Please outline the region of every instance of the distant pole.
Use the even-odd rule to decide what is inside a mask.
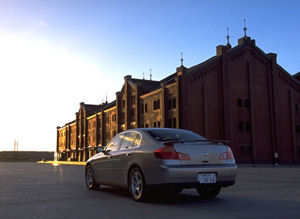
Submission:
[[[17,152],[18,150],[18,140],[15,139],[14,142],[14,152]]]
[[[231,44],[229,42],[230,37],[229,34],[229,28],[227,26],[227,37],[226,35],[227,41],[227,45]]]
[[[243,29],[244,33],[244,37],[248,36],[246,34],[247,30],[246,23],[246,19],[244,19],[244,28]]]
[[[152,69],[150,67],[150,80],[152,80]]]
[[[183,66],[183,60],[184,62],[183,56],[183,52],[181,52],[181,57],[180,62],[181,60],[181,66]]]

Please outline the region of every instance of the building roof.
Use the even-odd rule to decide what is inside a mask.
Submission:
[[[199,70],[204,68],[208,66],[214,62],[218,60],[219,60],[220,57],[216,56],[214,56],[201,63],[193,66],[189,68],[188,67],[187,73],[190,75]]]
[[[160,81],[147,80],[143,79],[136,79],[132,78],[128,80],[130,82],[134,84],[135,85],[139,86],[142,92],[142,94],[148,93],[159,88],[160,88]]]
[[[267,54],[255,45],[255,40],[251,40],[251,38],[247,36],[239,39],[238,45],[232,48],[230,44],[226,45],[224,51],[221,55],[217,55],[210,58],[203,62],[193,66],[186,68],[187,75],[192,77],[194,73],[198,72],[203,69],[208,67],[220,60],[223,53],[229,55],[247,46],[251,46],[261,55],[267,60],[272,61],[272,54]],[[174,82],[177,76],[177,72],[172,74],[159,81],[132,78],[130,74],[124,77],[132,86],[138,86],[141,91],[141,95],[149,93],[160,88],[162,83],[165,84],[169,84]],[[110,108],[116,106],[116,100],[109,103],[104,103],[97,105],[81,103],[80,104],[87,114],[87,116],[93,115],[93,114]],[[299,86],[300,84],[300,72],[293,75],[291,75],[287,72],[277,63],[276,63],[279,68],[294,82]],[[74,121],[71,122],[66,124],[72,124]],[[121,92],[123,91],[124,87],[123,85]],[[186,67],[180,66],[184,68]]]
[[[299,72],[295,74],[294,73],[293,77],[299,80],[300,80],[300,72]]]
[[[80,103],[81,107],[86,111],[87,116],[90,116],[94,114],[103,110],[109,109],[110,108],[116,105],[116,100],[113,101],[109,103],[107,102],[97,105],[89,104],[85,104],[84,102]]]

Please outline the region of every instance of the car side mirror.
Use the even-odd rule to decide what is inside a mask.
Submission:
[[[97,149],[97,153],[101,153],[99,152],[105,153],[105,151],[102,147],[98,147]]]

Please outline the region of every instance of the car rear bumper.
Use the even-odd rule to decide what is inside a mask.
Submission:
[[[193,187],[200,184],[199,183],[197,178],[199,173],[216,173],[217,182],[215,183],[223,187],[229,186],[234,184],[237,173],[237,165],[233,164],[228,164],[224,165],[193,165],[187,166],[165,165],[160,165],[160,171],[155,171],[150,173],[147,177],[146,181],[148,185],[177,184],[181,184],[184,188]]]

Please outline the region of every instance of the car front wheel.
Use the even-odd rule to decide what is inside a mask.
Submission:
[[[208,198],[208,199],[216,197],[220,192],[221,190],[220,186],[210,185],[206,186],[201,186],[196,188],[197,190],[199,195],[204,198]]]
[[[132,196],[135,201],[141,201],[145,200],[147,191],[146,186],[146,184],[142,173],[140,169],[136,167],[132,169],[129,176],[129,190]]]
[[[99,184],[96,184],[94,176],[94,174],[93,170],[91,166],[89,166],[86,168],[85,175],[85,179],[87,187],[90,190],[95,190],[99,188]]]

